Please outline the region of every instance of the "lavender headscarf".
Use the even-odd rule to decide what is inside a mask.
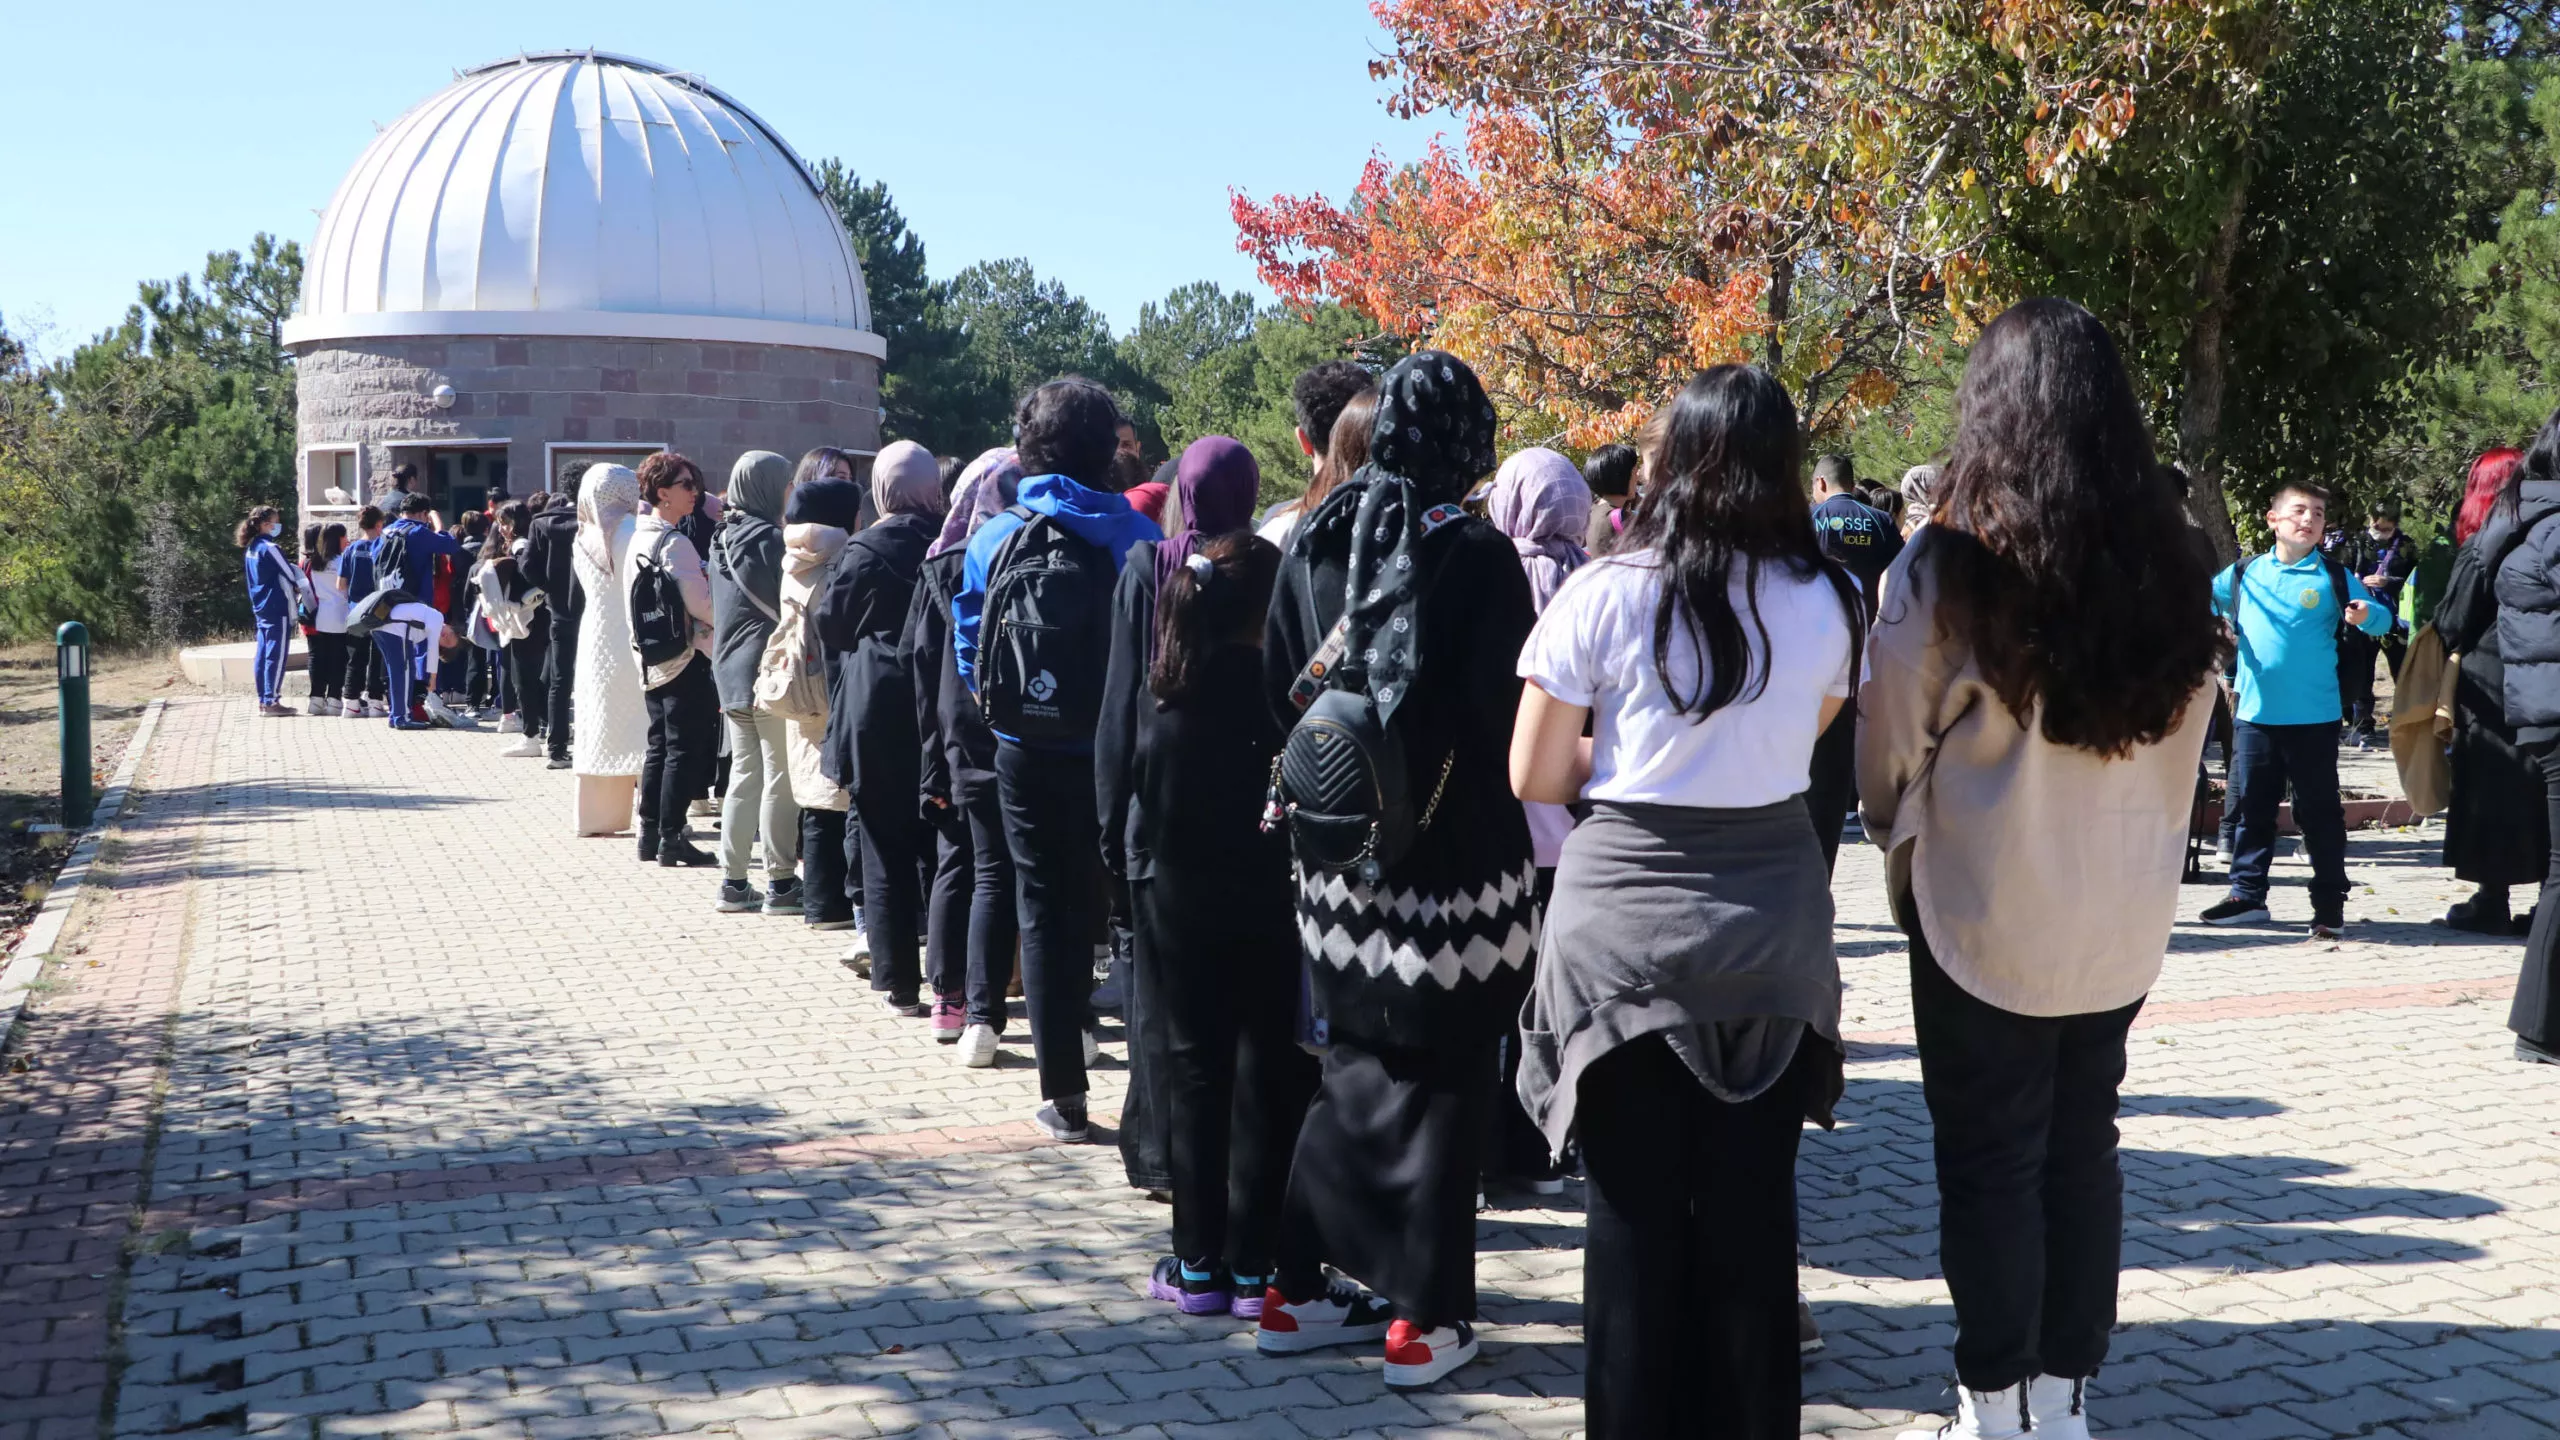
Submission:
[[[1582,543],[1595,497],[1572,461],[1550,449],[1535,447],[1514,454],[1502,464],[1487,492],[1487,515],[1494,525],[1513,539],[1540,612],[1569,575],[1589,560]]]
[[[1018,487],[1024,476],[1016,453],[1011,447],[997,447],[984,452],[966,466],[954,489],[942,531],[927,553],[928,559],[964,547],[979,526],[1015,503]]]
[[[940,485],[940,466],[931,452],[915,442],[903,440],[888,445],[875,458],[871,480],[871,496],[876,515],[912,514],[939,517],[945,504]]]
[[[1155,550],[1155,575],[1160,595],[1176,570],[1210,538],[1250,526],[1260,481],[1258,464],[1249,449],[1230,437],[1211,435],[1193,441],[1181,455],[1175,478],[1185,529],[1163,539]]]

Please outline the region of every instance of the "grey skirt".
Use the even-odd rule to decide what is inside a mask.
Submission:
[[[1833,1053],[1822,1094],[1806,1098],[1809,1116],[1825,1121],[1837,1087],[1840,992],[1829,877],[1808,812],[1800,797],[1747,810],[1601,802],[1565,843],[1542,936],[1535,985],[1523,1009],[1518,1094],[1531,1119],[1559,1153],[1572,1133],[1579,1074],[1621,1044],[1661,1032],[1709,1089],[1725,1091],[1722,1078],[1781,1073],[1799,1042],[1821,1044]]]

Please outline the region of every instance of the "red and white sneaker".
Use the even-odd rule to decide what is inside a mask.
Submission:
[[[1470,1325],[1462,1322],[1424,1332],[1405,1319],[1396,1319],[1388,1331],[1385,1343],[1385,1382],[1392,1387],[1413,1387],[1431,1384],[1477,1357],[1480,1345]]]
[[[1334,1276],[1321,1296],[1291,1304],[1276,1285],[1265,1288],[1256,1338],[1257,1350],[1266,1354],[1295,1354],[1342,1344],[1375,1340],[1390,1334],[1391,1312],[1383,1302],[1349,1281]]]

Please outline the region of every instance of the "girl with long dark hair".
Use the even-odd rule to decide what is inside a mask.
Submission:
[[[281,513],[274,505],[254,506],[235,530],[235,543],[242,549],[248,594],[256,629],[254,674],[260,715],[286,718],[299,713],[281,703],[281,691],[289,660],[296,597],[301,593],[302,575],[274,541],[282,526]]]
[[[1174,1249],[1151,1273],[1149,1294],[1186,1312],[1259,1319],[1271,1275],[1290,1160],[1317,1068],[1296,1043],[1298,952],[1286,837],[1258,825],[1269,769],[1283,737],[1261,691],[1261,635],[1280,558],[1277,548],[1248,531],[1260,473],[1249,449],[1225,436],[1195,440],[1178,462],[1181,515],[1197,528],[1134,547],[1116,586],[1112,640],[1095,751],[1105,865],[1128,883],[1133,921],[1132,1090],[1143,1073],[1164,1101]]]
[[[310,714],[339,716],[349,703],[350,638],[347,633],[350,600],[344,566],[347,532],[343,523],[306,525],[301,571],[311,598],[312,622],[305,635],[309,653]]]
[[[1828,868],[1805,804],[1816,738],[1847,701],[1865,604],[1855,581],[1824,560],[1798,478],[1797,413],[1780,383],[1757,367],[1726,365],[1696,376],[1669,405],[1646,465],[1652,484],[1619,546],[1563,583],[1519,659],[1524,688],[1510,756],[1514,789],[1524,801],[1592,807],[1563,843],[1533,993],[1523,1016],[1519,1095],[1555,1153],[1579,1136],[1588,1180],[1585,1291],[1588,1417],[1593,1436],[1793,1437],[1799,1430],[1794,1160],[1803,1120],[1827,1122],[1842,1081]]]
[[[1860,693],[1859,786],[1866,829],[1887,851],[1891,902],[1909,939],[1914,1018],[1940,1191],[1940,1259],[1957,1314],[1958,1416],[1944,1429],[1906,1433],[1960,1440],[2028,1434],[2083,1440],[2085,1385],[2106,1356],[2115,1306],[2123,1208],[2114,1121],[2128,1029],[2158,973],[2175,915],[2187,827],[2220,646],[2206,568],[2112,340],[2096,318],[2068,301],[2039,298],[2006,311],[1975,342],[1958,395],[1958,426],[1931,518],[1889,572]]]

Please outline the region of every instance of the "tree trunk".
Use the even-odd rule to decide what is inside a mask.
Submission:
[[[2196,287],[2198,306],[2183,352],[2179,411],[2177,419],[2177,454],[2192,483],[2187,506],[2225,565],[2237,558],[2237,541],[2225,493],[2220,435],[2228,365],[2228,327],[2232,306],[2229,279],[2247,206],[2249,172],[2245,155],[2237,159],[2225,210],[2210,249],[2200,263]]]
[[[1772,375],[1782,376],[1785,352],[1784,329],[1791,309],[1792,258],[1782,255],[1772,260],[1766,300],[1765,367]]]

